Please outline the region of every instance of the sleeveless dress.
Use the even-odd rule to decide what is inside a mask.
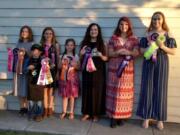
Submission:
[[[52,83],[45,86],[47,88],[54,88],[55,89],[57,85],[56,82],[57,81],[56,78],[57,69],[58,67],[57,68],[58,62],[57,57],[58,53],[57,55],[57,50],[55,46],[56,45],[51,45],[50,47],[47,45],[45,45],[44,50],[45,53],[44,53],[43,57],[48,57],[50,60],[50,65],[53,64],[55,64],[55,67],[51,68],[50,70],[53,80],[53,82]]]
[[[69,61],[68,63],[62,63],[62,66],[59,79],[59,92],[60,96],[65,97],[78,97],[79,87],[80,86],[79,75],[78,70],[68,64],[72,63]],[[68,57],[71,57],[73,59],[70,61],[73,61],[78,62],[79,60],[79,59],[78,55],[72,56],[67,56],[69,55],[64,54],[66,55],[61,56],[61,60],[63,61],[67,58],[68,60]]]

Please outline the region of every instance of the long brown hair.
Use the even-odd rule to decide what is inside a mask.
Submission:
[[[92,27],[93,26],[97,26],[98,30],[97,43],[97,47],[98,51],[103,52],[101,53],[105,54],[105,47],[104,42],[102,36],[101,27],[96,23],[91,23],[87,28],[85,35],[81,43],[81,49],[86,45],[90,44],[91,40],[90,31]]]
[[[149,32],[153,30],[153,25],[152,20],[153,22],[153,16],[157,15],[157,14],[161,15],[163,19],[162,28],[164,30],[167,32],[169,32],[169,28],[168,28],[165,18],[165,16],[162,12],[158,11],[156,12],[152,15],[150,24],[147,30]]]
[[[119,27],[120,23],[123,21],[128,23],[128,26],[127,37],[129,37],[133,35],[132,27],[130,19],[127,17],[121,17],[118,22],[116,29],[114,31],[114,35],[119,36],[121,36],[121,31]]]
[[[40,42],[43,47],[45,44],[46,40],[44,36],[45,32],[48,30],[50,30],[52,32],[53,36],[52,41],[51,42],[54,47],[57,43],[58,43],[56,39],[55,33],[52,27],[45,27],[42,33],[41,39]]]
[[[30,27],[30,26],[25,25],[21,27],[19,34],[19,38],[18,42],[23,42],[24,40],[22,36],[23,29],[26,29],[24,28],[28,29],[29,34],[28,38],[28,42],[30,42],[34,41],[33,37],[33,33],[31,28]]]
[[[66,40],[65,43],[65,49],[63,53],[64,56],[67,52],[67,51],[66,47],[69,42],[73,42],[74,46],[73,52],[73,56],[75,56],[75,51],[76,47],[75,49],[76,44],[75,40],[72,38],[70,38]]]

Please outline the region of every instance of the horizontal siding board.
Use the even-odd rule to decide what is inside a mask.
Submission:
[[[61,28],[57,27],[59,28],[54,28],[56,35],[57,36],[68,36],[68,37],[72,36],[76,36],[83,37],[85,35],[86,29],[87,28],[81,27],[72,27],[74,28],[62,27]],[[6,27],[0,27],[0,35],[9,36],[18,36],[19,34],[20,27],[14,27],[10,28]],[[139,37],[143,37],[145,35],[146,29],[147,28],[144,27],[140,28],[133,28],[134,34]],[[110,28],[102,27],[102,33],[104,37],[111,37],[111,35],[112,35],[115,28]],[[44,28],[44,27],[42,28],[32,28],[33,30],[33,34],[36,36],[41,36],[42,32]],[[174,35],[178,38],[180,38],[180,36],[177,35],[180,35],[180,28],[178,29],[173,29],[172,28],[171,33]]]
[[[99,23],[101,27],[109,27],[111,28],[116,26],[118,21],[119,17],[115,19],[105,18],[70,18],[2,18],[1,16],[0,21],[0,26],[18,26],[20,27],[26,24],[32,26],[39,26],[43,27],[47,26],[58,27],[87,27],[90,23],[95,22]],[[142,27],[145,25],[139,19],[135,18],[133,19],[132,17],[131,21],[132,21],[134,26],[138,27]],[[149,24],[149,21],[147,21],[147,24]],[[179,27],[178,25],[175,27]]]
[[[127,7],[119,7],[121,8],[113,9],[81,9],[77,8],[73,9],[34,9],[26,9],[28,8],[22,9],[0,9],[0,17],[45,17],[49,18],[54,17],[77,17],[96,17],[94,18],[103,17],[112,17],[127,16],[132,17],[136,16],[141,17],[151,17],[153,12],[156,11],[160,11],[164,12],[167,17],[177,17],[178,14],[180,18],[180,12],[179,8],[155,8],[157,9],[150,8],[146,8],[142,7],[138,8],[130,8],[132,9],[127,12]],[[43,13],[47,12],[46,13],[46,14]],[[7,14],[4,14],[5,13]]]
[[[57,17],[53,18],[42,18],[44,17],[36,18],[28,18],[30,17],[24,18],[20,18],[16,17],[14,18],[10,17],[4,18],[0,17],[0,26],[7,27],[20,27],[26,24],[31,26],[34,27],[44,27],[48,26],[57,27],[66,27],[70,28],[75,27],[84,27],[86,28],[90,23],[95,22],[99,24],[100,24],[101,27],[104,27],[115,28],[117,24],[119,17],[119,15],[117,18],[113,18],[109,17],[105,18],[88,18],[84,17],[80,18],[61,18]],[[149,26],[150,20],[150,18],[139,18],[135,16],[131,18],[130,18],[132,23],[135,28],[144,28],[148,26]],[[180,22],[180,18],[178,17],[174,17],[176,18],[169,18],[168,17],[167,22],[170,28],[180,28],[180,26],[178,25]],[[174,25],[174,24],[176,21],[176,25]]]
[[[46,2],[43,1],[45,0],[30,0],[32,1],[16,0],[16,4],[11,4],[12,0],[1,0],[0,8],[6,9],[6,8],[10,9],[8,8],[21,8],[38,8],[36,9],[43,8],[51,9],[58,8],[68,9],[71,8],[99,8],[112,8],[127,7],[127,6],[131,8],[134,7],[138,7],[142,6],[148,8],[166,7],[169,8],[176,8],[180,7],[179,1],[163,0],[160,1],[162,2],[154,1],[149,1],[135,0],[137,1],[131,0],[125,0],[127,1],[121,0],[104,0],[100,1],[94,0],[46,0]]]
[[[177,115],[168,115],[167,122],[171,122],[178,123],[180,122],[180,118],[179,115],[175,114]]]
[[[15,35],[11,36],[12,35],[7,36],[3,35],[4,36],[0,36],[0,43],[3,44],[7,44],[5,43],[12,44],[16,44],[18,39],[18,36],[17,35],[13,36]],[[74,38],[76,41],[77,45],[79,45],[83,38],[83,36],[79,37],[81,36],[72,35],[74,36],[57,36],[57,40],[59,41],[60,45],[61,43],[64,44],[66,39],[69,38]],[[39,36],[34,36],[35,42],[37,42],[37,44],[40,40],[41,38],[40,34]],[[104,37],[104,41],[108,41],[110,37]],[[179,55],[176,56],[179,57]],[[178,36],[180,36],[179,34]],[[179,43],[178,41],[177,43]],[[180,37],[179,38],[180,40]]]
[[[175,107],[180,108],[179,99],[179,95],[175,96],[169,96],[168,99],[168,106],[173,107]]]

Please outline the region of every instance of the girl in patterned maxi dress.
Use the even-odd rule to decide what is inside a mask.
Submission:
[[[118,123],[118,125],[122,125],[122,119],[126,119],[130,117],[131,117],[133,108],[134,92],[134,59],[139,53],[138,44],[139,46],[138,38],[133,35],[132,28],[130,21],[127,17],[123,17],[121,18],[120,18],[117,26],[114,32],[114,34],[111,38],[108,45],[109,58],[108,67],[108,78],[107,83],[106,104],[106,111],[109,117],[111,118],[110,125],[113,129]]]

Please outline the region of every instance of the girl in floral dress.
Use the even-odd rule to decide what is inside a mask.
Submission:
[[[60,93],[60,96],[62,96],[62,112],[60,116],[60,119],[62,119],[66,116],[67,112],[68,102],[70,106],[69,116],[69,119],[74,119],[74,106],[75,98],[79,97],[78,96],[79,86],[79,77],[78,73],[79,65],[79,58],[77,54],[75,54],[75,40],[73,39],[67,39],[65,45],[65,50],[60,59],[60,79],[59,83],[60,87],[59,89]]]

